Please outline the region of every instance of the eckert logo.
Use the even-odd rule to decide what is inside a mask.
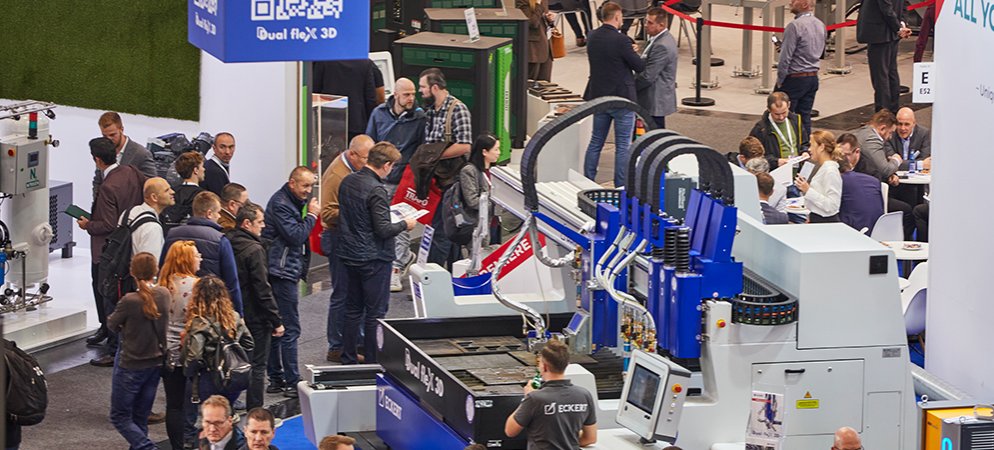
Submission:
[[[395,417],[399,420],[402,420],[402,407],[386,395],[386,388],[380,387],[378,394],[378,405],[389,412]]]
[[[586,413],[588,405],[586,403],[574,404],[558,404],[554,402],[544,406],[544,415],[552,415],[557,413],[561,414],[566,413]]]

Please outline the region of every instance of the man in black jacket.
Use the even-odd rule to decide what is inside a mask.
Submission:
[[[898,42],[902,39],[911,36],[911,31],[901,19],[904,9],[904,0],[864,0],[861,5],[857,23],[857,42],[867,44],[867,59],[870,71],[871,83],[874,89],[874,112],[885,108],[893,113],[897,111],[899,106],[900,83],[897,62]]]
[[[284,330],[268,278],[268,257],[260,238],[262,230],[265,226],[264,213],[259,204],[247,203],[239,209],[235,217],[236,227],[226,233],[234,251],[245,314],[244,318],[255,343],[251,364],[252,368],[246,403],[248,409],[263,406],[266,370],[270,351],[272,336],[283,336]]]
[[[376,363],[376,320],[385,317],[389,300],[389,284],[394,256],[394,237],[405,230],[411,230],[417,222],[409,217],[404,222],[392,223],[387,189],[383,182],[401,156],[395,146],[387,141],[376,144],[370,151],[366,166],[358,172],[346,176],[342,181],[339,192],[340,215],[337,229],[338,254],[347,275],[343,280],[336,280],[335,289],[346,289],[348,293],[343,340],[342,364],[357,364],[358,322],[363,321],[364,331],[365,363]]]
[[[809,136],[805,133],[800,116],[790,111],[790,98],[783,92],[777,91],[768,95],[767,102],[767,109],[760,120],[756,123],[751,131],[750,136],[757,138],[763,145],[765,153],[771,171],[786,163],[789,158],[808,151],[809,143]]]
[[[604,25],[588,34],[588,60],[590,68],[590,74],[584,96],[587,101],[606,96],[620,96],[637,103],[634,72],[644,72],[646,63],[635,50],[633,41],[618,30],[622,23],[622,7],[616,3],[607,1],[601,8],[601,19]],[[591,180],[595,179],[601,151],[606,140],[608,131],[613,120],[615,128],[615,170],[613,179],[616,188],[624,185],[629,159],[629,150],[634,130],[635,113],[623,108],[595,114],[591,139],[584,159],[584,175]]]

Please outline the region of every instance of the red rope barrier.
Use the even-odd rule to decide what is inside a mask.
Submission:
[[[826,27],[827,32],[828,31],[832,31],[837,29],[851,26],[855,26],[857,24],[857,20],[851,20],[844,22],[830,25]]]
[[[907,9],[909,11],[925,7],[934,5],[936,2],[936,0],[926,0],[919,3],[913,4],[908,6]]]
[[[742,24],[736,23],[716,21],[706,20],[703,24],[710,26],[716,26],[721,27],[755,31],[774,32],[783,32],[784,28]]]

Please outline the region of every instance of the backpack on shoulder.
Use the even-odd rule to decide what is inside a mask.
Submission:
[[[44,419],[48,403],[47,384],[44,374],[36,359],[16,346],[16,343],[1,338],[4,346],[4,360],[7,370],[8,380],[5,395],[7,420],[15,424],[27,426],[39,424]]]
[[[466,214],[464,197],[461,183],[459,177],[456,177],[454,183],[446,190],[440,203],[443,216],[443,232],[451,241],[461,245],[466,245],[472,240],[472,236],[477,224],[477,218]],[[482,178],[482,174],[478,174],[478,183]]]
[[[133,207],[127,210],[119,224],[108,237],[103,247],[101,256],[98,261],[98,288],[101,295],[108,299],[118,299],[125,293],[130,291],[134,284],[130,274],[130,263],[133,256],[132,245],[132,236],[135,230],[145,224],[153,222],[159,223],[158,219],[154,213],[146,212],[141,214],[133,220],[129,220]]]
[[[237,339],[230,338],[215,322],[212,326],[219,338],[215,346],[213,355],[208,361],[212,379],[215,387],[224,392],[236,392],[248,389],[251,367],[251,359],[247,352],[241,345]]]

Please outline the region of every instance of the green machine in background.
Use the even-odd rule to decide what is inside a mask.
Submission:
[[[505,38],[481,37],[477,42],[470,42],[468,36],[429,32],[421,32],[394,42],[394,58],[397,74],[417,82],[422,71],[434,67],[441,69],[446,78],[449,92],[464,103],[471,111],[473,138],[484,131],[492,131],[501,142],[501,162],[510,157],[511,135],[510,87],[512,80],[511,67],[513,59],[511,39]]]
[[[511,38],[513,57],[511,64],[510,123],[510,132],[514,148],[523,148],[527,129],[526,114],[527,108],[528,44],[527,46],[528,20],[521,10],[511,7],[503,9],[497,0],[497,9],[475,9],[479,29],[482,36]],[[465,17],[462,9],[426,8],[427,29],[433,32],[468,35]]]

